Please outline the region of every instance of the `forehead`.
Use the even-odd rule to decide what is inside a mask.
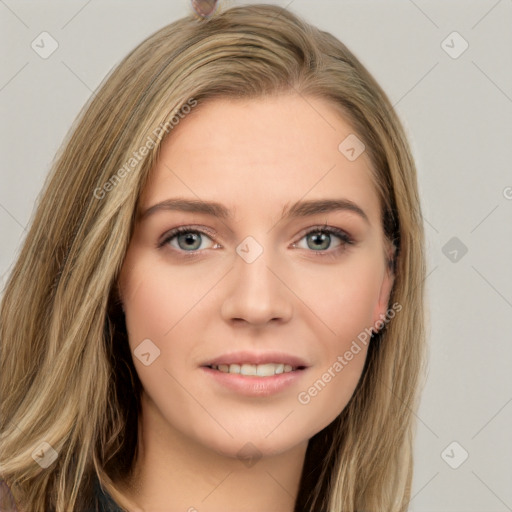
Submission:
[[[141,202],[143,208],[172,197],[185,197],[218,201],[235,210],[240,210],[242,204],[257,206],[264,210],[277,208],[300,199],[336,198],[343,197],[364,205],[369,215],[377,219],[380,211],[376,192],[371,175],[371,163],[365,151],[352,162],[338,146],[348,137],[354,137],[354,130],[331,103],[323,99],[289,94],[248,100],[214,99],[198,106],[174,127],[162,144],[160,155],[146,185]]]

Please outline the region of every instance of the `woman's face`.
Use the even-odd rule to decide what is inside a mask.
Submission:
[[[385,257],[387,248],[381,225],[379,201],[371,178],[369,159],[354,137],[352,129],[325,100],[291,94],[267,99],[235,100],[217,99],[198,106],[170,132],[140,200],[141,213],[120,274],[120,288],[133,360],[144,389],[142,400],[145,428],[198,444],[230,456],[278,454],[304,443],[340,415],[353,393],[364,367],[370,328],[383,325],[393,278],[388,274]]]

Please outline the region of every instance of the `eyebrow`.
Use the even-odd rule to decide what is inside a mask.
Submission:
[[[348,211],[359,215],[366,223],[370,224],[369,218],[362,208],[352,201],[347,199],[323,199],[319,200],[310,200],[304,201],[300,200],[291,205],[287,204],[283,209],[282,216],[282,220],[286,219],[311,216],[322,213],[327,213],[337,211]],[[159,211],[179,211],[195,213],[200,213],[224,219],[232,218],[232,212],[223,205],[217,202],[189,199],[177,199],[167,199],[148,208],[140,214],[138,221],[140,222]]]

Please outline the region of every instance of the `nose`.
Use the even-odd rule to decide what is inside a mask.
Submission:
[[[235,257],[233,270],[229,274],[229,280],[226,293],[221,308],[221,314],[224,320],[231,323],[246,324],[261,327],[273,322],[278,323],[287,323],[292,316],[293,309],[292,302],[292,294],[285,284],[286,280],[281,276],[277,266],[267,257],[267,253],[264,251],[256,260],[249,263],[239,256]]]

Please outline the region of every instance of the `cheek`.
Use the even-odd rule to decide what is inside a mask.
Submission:
[[[301,289],[297,294],[302,297],[307,297],[306,304],[310,305],[315,314],[311,317],[310,328],[316,328],[318,344],[319,363],[311,374],[307,385],[298,397],[298,401],[304,408],[304,414],[314,416],[326,425],[342,411],[352,396],[363,371],[370,339],[373,313],[380,291],[381,268],[375,256],[370,254],[351,261],[346,265],[320,269],[306,279],[302,279]],[[304,319],[308,316],[304,309]]]
[[[137,340],[154,337],[162,342],[171,335],[172,330],[198,304],[205,293],[212,284],[213,278],[202,279],[194,278],[189,273],[177,271],[158,259],[139,257],[136,265],[130,268],[123,283],[123,293],[127,328],[131,344],[136,344]]]
[[[193,286],[190,276],[185,272],[171,271],[169,267],[153,259],[141,257],[130,271],[124,284],[125,317],[129,343],[135,367],[144,389],[164,415],[170,414],[169,404],[172,400],[172,410],[179,410],[186,418],[191,404],[190,399],[177,382],[186,382],[190,350],[189,336],[197,326],[191,324],[191,320],[196,318],[196,312],[209,282],[203,282],[204,286]]]
[[[155,339],[161,338],[165,332],[172,327],[173,317],[170,313],[175,310],[177,300],[162,287],[156,286],[154,275],[145,274],[138,282],[137,286],[126,302],[125,309],[126,324],[132,350],[141,340],[146,338]]]
[[[296,293],[315,314],[317,328],[329,338],[337,341],[337,348],[342,350],[344,342],[356,336],[366,328],[370,328],[376,303],[378,302],[382,278],[381,273],[381,264],[372,252],[367,254],[362,253],[356,258],[347,259],[347,264],[310,268],[302,273],[296,273],[295,286]]]

